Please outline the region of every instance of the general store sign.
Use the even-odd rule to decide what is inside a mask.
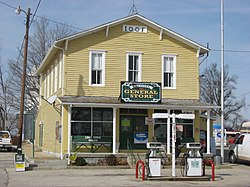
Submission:
[[[155,83],[131,82],[121,82],[121,98],[123,102],[144,102],[157,103],[161,101],[161,87],[160,83]]]
[[[143,33],[147,33],[147,27],[146,26],[142,26],[128,25],[123,25],[123,32],[132,32]]]

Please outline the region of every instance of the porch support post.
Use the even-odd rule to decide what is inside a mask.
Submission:
[[[170,154],[170,118],[171,117],[167,118],[167,154]],[[168,113],[170,116],[170,109],[168,109]]]
[[[68,153],[68,165],[70,164],[70,160],[69,157],[70,159],[71,145],[71,115],[72,105],[68,105],[68,151],[67,149]]]
[[[210,110],[207,110],[207,154],[210,154]]]
[[[113,151],[112,151],[114,155],[116,152],[116,145],[117,147],[116,142],[116,109],[114,106],[113,111],[113,149],[112,147]]]

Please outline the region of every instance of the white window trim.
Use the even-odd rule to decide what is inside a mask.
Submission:
[[[129,79],[129,55],[138,55],[139,57],[139,71],[138,78],[138,82],[141,82],[142,78],[142,56],[143,52],[127,52],[126,55],[126,81],[130,80]]]
[[[58,58],[55,62],[55,64],[54,69],[55,67],[54,76],[54,91],[55,93],[58,89]]]
[[[47,74],[46,72],[43,76],[44,87],[43,94],[44,92],[44,97],[47,98]]]
[[[46,77],[47,81],[47,87],[46,90],[47,88],[47,93],[46,97],[47,99],[50,95],[50,71],[48,68],[47,73],[47,79]]]
[[[51,79],[51,86],[50,91],[50,95],[53,95],[54,91],[54,84],[53,86],[54,80],[54,65],[52,65],[51,68],[50,72],[51,71],[50,75],[51,77],[50,81]]]
[[[63,75],[62,77],[63,70],[62,72],[63,66],[63,59],[61,55],[60,54],[59,60],[58,75],[58,89],[61,89],[62,87],[62,81]]]
[[[164,54],[162,56],[162,89],[176,89],[176,56],[178,55]],[[173,63],[174,73],[173,80],[174,78],[173,83],[173,87],[164,87],[164,58],[167,57],[173,58]]]
[[[104,50],[90,50],[89,53],[89,86],[101,86],[101,87],[105,86],[105,68],[106,60],[105,62],[106,58],[106,51]],[[102,84],[92,84],[92,54],[95,53],[102,54]]]

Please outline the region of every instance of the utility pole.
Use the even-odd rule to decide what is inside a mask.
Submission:
[[[224,0],[221,0],[221,151],[222,163],[224,163]]]
[[[26,78],[27,60],[28,47],[29,29],[30,24],[29,26],[31,11],[29,7],[27,13],[18,7],[16,11],[17,15],[18,13],[19,15],[22,10],[26,15],[26,28],[24,40],[24,56],[23,67],[22,80],[21,91],[20,106],[19,123],[18,127],[19,143],[18,147],[21,148],[22,148],[22,138],[23,122],[24,106],[25,90],[26,82]]]
[[[7,120],[7,92],[6,94],[7,88],[5,84],[4,89],[4,123],[3,130],[7,130],[7,124],[6,126]]]

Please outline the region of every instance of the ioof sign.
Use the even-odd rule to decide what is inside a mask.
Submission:
[[[123,32],[132,32],[143,33],[147,33],[147,27],[146,26],[142,26],[128,25],[123,25]]]

